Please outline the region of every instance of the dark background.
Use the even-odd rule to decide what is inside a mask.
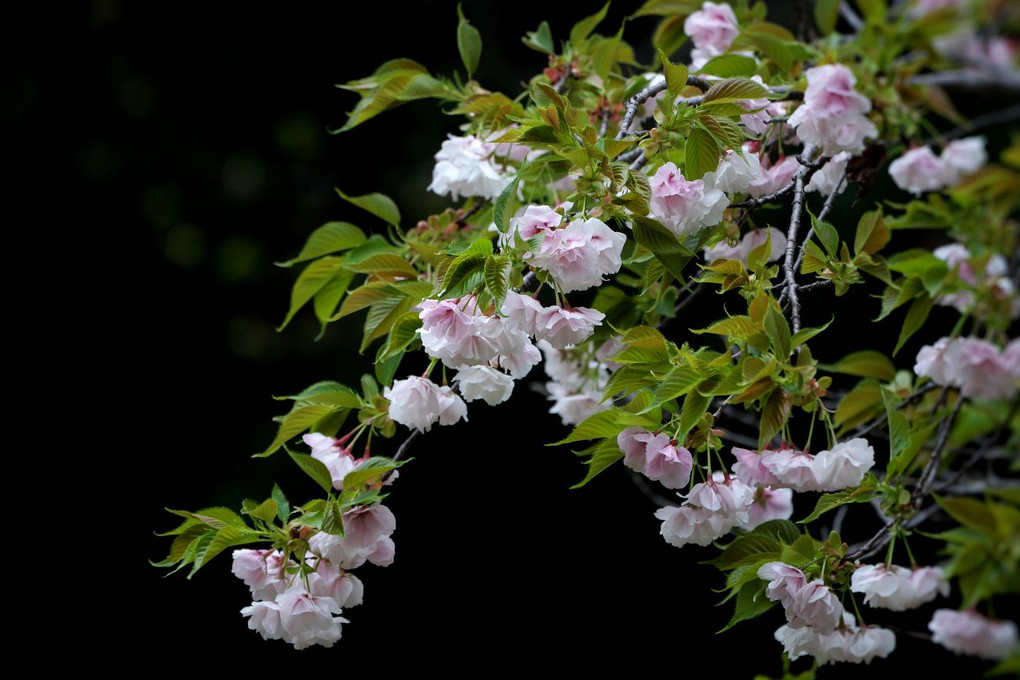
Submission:
[[[519,382],[513,405],[495,409],[472,403],[469,424],[437,429],[419,442],[387,502],[397,516],[396,562],[389,568],[364,567],[365,604],[352,610],[337,647],[296,652],[283,642],[262,642],[238,613],[250,598],[223,555],[189,581],[150,566],[170,545],[153,534],[176,524],[163,508],[238,507],[243,498],[265,498],[276,480],[295,503],[317,492],[282,454],[267,460],[249,459],[271,440],[282,405],[270,399],[327,378],[354,383],[371,361],[356,355],[357,323],[333,326],[320,341],[310,312],[279,333],[295,272],[271,265],[295,254],[311,229],[341,218],[371,228],[371,218],[337,199],[333,186],[353,195],[379,190],[397,199],[407,224],[447,205],[427,191],[435,150],[459,122],[430,102],[413,103],[337,137],[325,131],[341,126],[357,97],[332,86],[368,74],[384,60],[407,56],[446,76],[458,68],[455,2],[373,3],[351,8],[350,3],[126,2],[96,0],[55,9],[22,2],[11,11],[4,83],[5,157],[16,161],[11,202],[24,208],[36,277],[52,258],[60,297],[45,296],[39,328],[66,327],[57,350],[67,363],[58,377],[72,380],[77,425],[64,450],[77,475],[68,498],[100,617],[74,634],[100,658],[127,650],[143,655],[150,672],[210,664],[250,668],[428,669],[457,671],[626,664],[635,670],[678,670],[696,659],[724,678],[779,673],[779,645],[770,637],[783,618],[777,611],[717,637],[732,611],[712,590],[724,584],[719,571],[697,563],[714,555],[713,549],[669,547],[659,536],[653,505],[620,468],[604,474],[583,490],[568,490],[584,470],[567,449],[542,446],[566,432],[541,397]],[[562,6],[528,0],[514,3],[464,2],[465,12],[482,33],[485,48],[477,79],[514,97],[524,80],[545,66],[545,57],[524,47],[518,38],[547,17],[557,38],[600,3]],[[952,664],[952,655],[902,636],[891,666],[924,658]],[[633,20],[626,35],[646,60],[654,17]],[[602,31],[610,32],[641,3],[615,2]],[[823,671],[823,678],[861,670],[850,667]],[[708,298],[699,311],[717,314],[717,304]]]

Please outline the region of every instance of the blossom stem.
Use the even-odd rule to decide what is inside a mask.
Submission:
[[[399,461],[406,453],[409,449],[413,441],[422,434],[420,430],[416,429],[413,429],[405,440],[401,444],[392,458],[393,461]]]
[[[941,461],[941,456],[947,443],[950,431],[961,409],[963,402],[962,395],[958,395],[956,402],[950,414],[943,422],[936,440],[935,446],[925,468],[919,478],[918,483],[911,497],[911,501],[915,503],[928,494],[934,482],[937,471]],[[942,397],[947,393],[943,390]]]

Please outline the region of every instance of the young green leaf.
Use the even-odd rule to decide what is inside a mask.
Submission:
[[[325,464],[309,455],[300,454],[287,450],[287,452],[293,461],[327,493],[331,493],[334,489],[331,474]]]
[[[352,248],[366,241],[366,237],[363,231],[354,225],[344,222],[335,221],[327,223],[317,229],[310,235],[298,256],[290,260],[276,264],[281,267],[289,267],[296,263]]]
[[[694,128],[686,139],[684,177],[689,181],[702,178],[706,173],[714,171],[718,166],[720,154],[720,148],[714,136],[706,130],[701,128]]]
[[[477,68],[480,58],[482,47],[482,41],[479,31],[467,21],[462,11],[462,4],[458,3],[457,9],[459,18],[457,33],[457,43],[459,53],[467,71],[468,78],[471,78]]]
[[[400,212],[394,201],[386,195],[379,193],[373,193],[352,197],[347,195],[337,187],[336,190],[337,194],[345,200],[367,211],[383,220],[392,226],[399,227],[400,219]]]

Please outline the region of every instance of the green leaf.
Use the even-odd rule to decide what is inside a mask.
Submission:
[[[638,243],[651,251],[670,273],[678,280],[683,280],[683,268],[696,254],[679,242],[674,234],[665,227],[653,220],[645,218],[634,218],[633,225],[633,236]]]
[[[514,178],[501,192],[494,205],[493,214],[493,220],[497,227],[501,233],[507,233],[509,228],[511,219],[515,211],[515,202],[517,190],[520,181],[521,173],[519,172]]]
[[[459,19],[457,34],[457,43],[459,53],[467,71],[468,79],[472,76],[478,65],[482,48],[482,41],[479,31],[469,23],[463,15],[461,2],[457,8]]]
[[[403,465],[408,460],[400,461],[394,461],[390,458],[378,457],[373,457],[359,463],[357,467],[345,476],[342,483],[344,490],[356,489],[367,484],[381,483],[385,475]]]
[[[567,437],[550,445],[560,445],[580,441],[604,438],[615,438],[622,429],[619,422],[619,413],[615,410],[611,410],[597,412],[589,416],[579,423]]]
[[[774,538],[753,533],[738,537],[727,546],[718,557],[704,562],[718,568],[724,572],[740,566],[778,559],[782,548],[781,543]]]
[[[334,489],[331,475],[328,468],[325,464],[309,455],[301,454],[286,450],[293,461],[327,493],[331,493]]]
[[[337,306],[347,291],[356,274],[345,269],[325,284],[313,297],[313,309],[323,328],[335,315]]]
[[[705,414],[711,401],[711,397],[702,394],[696,390],[686,394],[681,410],[679,428],[677,432],[676,439],[683,442],[689,433]]]
[[[243,512],[268,524],[272,524],[274,520],[278,515],[278,507],[277,503],[272,497],[264,501],[260,504]],[[284,518],[280,521],[286,521]]]
[[[881,353],[873,350],[861,350],[847,355],[833,364],[818,364],[821,369],[829,371],[862,377],[873,378],[887,382],[891,381],[895,378],[896,370],[891,360]]]
[[[728,78],[713,84],[703,97],[703,102],[738,102],[753,99],[766,98],[769,94],[767,89],[760,84],[746,78]]]
[[[874,380],[866,379],[857,384],[840,402],[835,412],[835,423],[845,428],[849,428],[868,420],[882,408],[882,400],[880,384]]]
[[[777,358],[784,361],[790,356],[791,348],[791,335],[790,328],[785,318],[777,305],[770,304],[766,312],[764,320],[764,329]]]
[[[879,251],[887,244],[891,237],[891,232],[884,222],[881,209],[863,214],[858,224],[855,237],[854,250],[856,254],[864,253],[873,254]]]
[[[791,341],[791,345],[795,347],[799,346],[824,331],[833,322],[831,321],[820,327],[813,327],[803,328],[792,336]]]
[[[814,14],[815,22],[823,36],[831,33],[835,30],[838,20],[840,0],[816,0],[814,3]]]
[[[321,421],[339,410],[336,406],[325,404],[310,404],[297,406],[289,413],[283,417],[276,437],[268,448],[261,453],[255,455],[255,457],[265,457],[270,455],[280,448],[283,444],[302,432],[311,428]]]
[[[411,311],[405,313],[394,321],[389,331],[387,340],[376,359],[378,365],[395,355],[403,353],[418,336],[417,330],[423,326],[419,313]],[[380,378],[380,383],[388,383],[391,381]]]
[[[348,196],[338,188],[335,188],[338,195],[345,200],[367,211],[383,220],[392,226],[399,227],[400,219],[399,209],[391,198],[381,193],[372,193],[354,197]]]
[[[749,77],[755,74],[758,68],[757,61],[752,57],[735,54],[724,54],[712,58],[698,71],[699,75],[711,75],[724,78],[743,77]]]
[[[647,409],[649,410],[665,402],[687,393],[704,378],[704,373],[692,364],[685,361],[682,365],[674,367],[658,384],[655,390],[653,398]]]
[[[681,64],[675,64],[671,62],[666,54],[659,50],[658,53],[662,62],[667,85],[667,89],[674,99],[687,87],[688,70],[686,66]]]
[[[830,510],[845,504],[868,502],[878,495],[878,483],[873,473],[868,472],[860,484],[836,493],[827,493],[822,495],[817,502],[813,511],[806,517],[798,522],[802,524],[811,522]]]
[[[751,534],[770,537],[785,545],[790,545],[800,540],[802,533],[795,523],[788,520],[777,519],[767,521],[756,527],[751,531]]]
[[[722,633],[742,621],[758,617],[773,607],[776,604],[765,596],[766,583],[759,581],[758,583],[750,582],[741,587],[737,595],[734,613],[728,623],[718,632]]]
[[[715,138],[711,133],[701,128],[693,128],[686,141],[685,156],[684,177],[689,181],[702,178],[705,174],[716,170],[719,162],[720,150]]]
[[[912,302],[905,318],[904,323],[898,338],[897,343],[893,351],[893,355],[897,354],[908,339],[923,325],[929,314],[933,305],[933,299],[926,295],[917,298]]]
[[[593,30],[605,17],[609,7],[610,3],[607,2],[600,11],[577,22],[572,28],[570,32],[570,41],[575,50],[581,50],[583,45]]]
[[[582,487],[588,483],[597,475],[606,469],[615,462],[623,458],[623,454],[613,441],[604,446],[600,446],[596,447],[594,453],[587,462],[588,466],[588,470],[584,478],[579,482],[569,488],[574,489]]]
[[[365,320],[362,343],[359,348],[359,352],[363,353],[368,346],[375,340],[387,334],[392,329],[394,324],[417,302],[407,297],[390,297],[376,303],[370,308]]]
[[[411,279],[418,278],[418,272],[400,255],[393,253],[379,253],[347,265],[352,271],[384,277],[401,277]]]
[[[838,232],[832,225],[825,221],[819,220],[812,214],[811,219],[814,230],[826,251],[830,257],[836,258],[839,247],[840,240]]]
[[[944,510],[959,523],[974,530],[986,535],[994,535],[996,531],[996,522],[994,514],[990,511],[988,504],[973,498],[962,497],[944,498],[934,495],[935,499]]]
[[[325,533],[343,537],[345,534],[345,530],[342,511],[338,508],[336,503],[332,502],[326,507],[320,527]]]
[[[240,530],[231,526],[220,529],[215,535],[206,534],[212,538],[197,553],[193,563],[193,568],[189,574],[189,578],[226,548],[260,541],[264,539],[258,533]]]
[[[686,15],[694,12],[701,8],[702,4],[701,0],[648,0],[631,16],[634,18],[645,16],[661,16]]]
[[[332,381],[321,381],[312,385],[296,395],[280,397],[274,397],[277,401],[290,400],[307,404],[323,404],[354,409],[360,408],[363,404],[359,395],[350,388],[338,382]]]
[[[283,330],[289,323],[297,312],[336,277],[344,276],[344,259],[340,257],[325,257],[309,264],[302,272],[293,286],[289,310],[284,320],[277,330]]]
[[[780,432],[786,423],[790,413],[792,400],[789,394],[783,388],[777,388],[769,395],[762,412],[758,442],[758,449],[764,449],[772,438]]]
[[[761,328],[754,324],[750,317],[742,315],[735,315],[716,322],[704,329],[691,329],[691,332],[698,334],[707,333],[722,335],[731,338],[741,339],[745,340],[762,332]]]
[[[512,260],[504,255],[497,255],[488,257],[485,263],[484,273],[487,289],[492,296],[496,308],[500,309],[510,287],[510,276],[512,269]]]
[[[315,258],[324,255],[349,249],[361,244],[367,239],[365,235],[357,226],[344,222],[335,221],[329,222],[315,230],[309,237],[298,256],[285,262],[275,263],[281,267],[289,267],[296,263]]]
[[[288,500],[278,485],[274,483],[270,500],[272,500],[275,506],[277,515],[281,522],[286,524],[289,518],[290,512],[290,505]],[[266,521],[271,523],[271,520]]]
[[[383,357],[378,357],[374,366],[374,372],[378,381],[383,384],[391,384],[404,355],[404,351],[399,351],[395,352],[391,350],[384,353]],[[398,326],[396,325],[391,330],[391,335]]]
[[[555,53],[555,48],[550,27],[547,21],[543,20],[536,31],[530,31],[522,38],[522,42],[532,49],[550,55]]]

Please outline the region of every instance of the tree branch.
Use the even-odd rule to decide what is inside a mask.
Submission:
[[[1020,91],[1020,70],[992,70],[962,69],[960,70],[935,72],[915,75],[907,79],[907,85],[932,85],[942,87],[969,90],[995,90]]]
[[[805,179],[811,167],[807,164],[803,164],[797,171],[794,180],[794,197],[787,239],[786,254],[783,267],[786,275],[786,293],[791,303],[791,309],[792,329],[794,333],[800,330],[800,304],[797,291],[794,266],[797,235],[799,229],[804,200],[804,191]],[[807,144],[800,155],[809,162],[814,153],[813,145]]]

